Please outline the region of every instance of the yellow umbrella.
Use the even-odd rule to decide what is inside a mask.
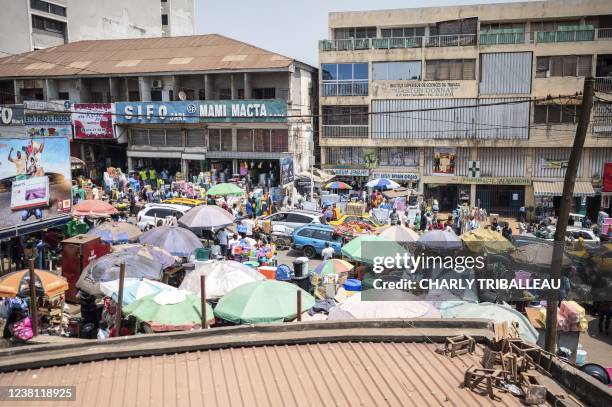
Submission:
[[[26,269],[10,273],[0,277],[0,297],[15,297],[29,290],[29,270]],[[66,291],[68,288],[68,282],[62,277],[56,275],[48,271],[35,269],[36,284],[37,290],[41,288],[46,296],[51,297]]]
[[[469,249],[475,252],[483,251],[483,249],[489,252],[501,252],[514,249],[514,245],[499,233],[486,228],[478,228],[460,235],[460,239],[464,242]]]

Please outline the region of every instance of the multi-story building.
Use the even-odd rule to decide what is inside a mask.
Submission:
[[[94,2],[81,0],[1,0],[0,5],[0,57],[60,45],[65,43],[86,40],[153,37],[166,36],[193,35],[195,30],[195,0],[138,0],[123,1],[117,0],[98,0]]]
[[[78,112],[78,103],[113,104],[116,140],[76,139],[72,142],[73,155],[84,159],[91,167],[103,170],[106,166],[163,168],[195,175],[210,168],[227,169],[230,174],[240,174],[248,170],[257,175],[275,173],[275,180],[279,181],[280,160],[292,156],[295,172],[307,170],[313,162],[313,147],[312,106],[316,104],[317,74],[315,68],[295,60],[219,35],[203,35],[126,40],[82,41],[21,55],[0,59],[0,93],[6,96],[4,104],[18,104],[33,100],[50,101],[62,109],[66,104]],[[44,109],[56,109],[50,105]]]
[[[561,0],[551,1],[336,13],[329,14],[329,39],[320,41],[320,141],[322,166],[344,176],[359,177],[383,176],[410,182],[428,198],[437,198],[445,211],[464,200],[498,214],[515,215],[521,206],[547,209],[558,208],[564,174],[574,137],[585,77],[596,77],[596,102],[608,97],[612,88],[612,2],[605,0]],[[607,105],[596,103],[575,185],[576,209],[596,213],[600,206],[610,207],[610,193],[601,190],[605,162],[612,162],[612,115]]]

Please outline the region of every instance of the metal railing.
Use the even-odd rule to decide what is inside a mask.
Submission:
[[[425,46],[428,47],[441,47],[464,46],[473,46],[477,45],[477,34],[457,34],[455,35],[442,35],[432,36],[426,37]]]
[[[606,92],[612,92],[612,77],[596,77],[595,80],[595,91]]]
[[[596,29],[587,29],[585,30],[568,30],[546,31],[541,31],[535,32],[534,43],[545,43],[568,42],[591,41],[595,39]]]
[[[368,125],[322,125],[322,133],[323,137],[332,138],[368,138]]]
[[[322,83],[322,96],[332,97],[335,96],[368,96],[368,80],[360,80],[358,81],[327,81]]]
[[[528,37],[525,32],[503,33],[496,33],[482,32],[479,37],[480,45],[487,45],[510,44],[519,44],[529,42]]]
[[[417,48],[422,47],[424,37],[420,36],[416,37],[398,37],[376,38],[371,39],[372,48],[376,49]]]

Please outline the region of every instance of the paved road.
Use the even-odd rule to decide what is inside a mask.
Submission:
[[[292,267],[293,262],[296,258],[304,256],[302,252],[294,250],[278,250],[278,264],[286,264]],[[322,259],[319,257],[315,259],[310,259],[308,263],[309,270],[311,270],[321,263]]]

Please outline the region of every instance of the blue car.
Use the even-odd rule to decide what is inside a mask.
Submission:
[[[305,256],[311,259],[321,255],[321,253],[327,243],[333,248],[336,254],[341,254],[342,238],[336,235],[332,226],[320,224],[308,224],[294,230],[292,237],[293,242],[292,249],[303,251]]]

